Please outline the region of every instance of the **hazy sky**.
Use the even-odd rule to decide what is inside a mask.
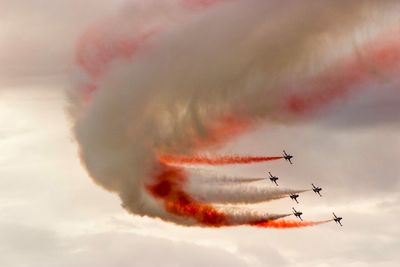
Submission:
[[[143,267],[166,266],[397,266],[400,262],[400,229],[396,223],[400,218],[399,174],[400,139],[398,80],[383,80],[365,85],[367,89],[355,92],[310,119],[291,124],[264,122],[254,131],[245,134],[221,148],[221,153],[265,155],[278,155],[283,148],[295,155],[293,167],[282,161],[237,167],[225,167],[217,170],[228,174],[263,177],[268,169],[280,176],[282,185],[298,188],[308,188],[312,182],[323,187],[321,199],[311,192],[302,195],[297,206],[308,220],[330,219],[332,210],[343,217],[343,228],[331,223],[311,228],[281,230],[238,227],[213,229],[197,227],[183,227],[150,218],[130,215],[121,206],[118,196],[104,190],[95,184],[80,162],[76,143],[71,130],[72,124],[66,113],[67,101],[65,90],[71,86],[70,77],[74,69],[74,51],[78,38],[92,23],[132,6],[130,0],[108,1],[92,1],[0,0],[0,151],[0,265],[10,267],[34,266],[43,267],[137,266]],[[296,204],[289,199],[256,205],[257,210],[280,213],[287,212]]]

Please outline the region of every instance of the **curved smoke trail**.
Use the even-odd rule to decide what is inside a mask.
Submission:
[[[392,31],[397,22],[396,11],[399,5],[394,1],[375,1],[367,0],[353,1],[290,1],[278,5],[278,1],[250,0],[206,0],[174,0],[170,1],[147,1],[134,11],[122,14],[90,28],[78,42],[76,62],[82,73],[77,82],[77,90],[70,92],[70,111],[83,162],[96,183],[120,196],[124,207],[134,214],[156,217],[176,223],[202,225],[215,227],[244,224],[262,227],[288,228],[315,225],[324,222],[295,222],[275,219],[283,215],[254,217],[251,210],[224,210],[195,198],[184,187],[188,178],[184,169],[168,165],[165,157],[173,161],[180,155],[188,155],[185,161],[207,164],[248,163],[255,161],[241,158],[204,159],[192,155],[223,145],[236,136],[266,120],[292,122],[328,105],[377,76],[367,66],[373,65],[387,75],[398,72],[400,55],[398,31]],[[359,28],[368,28],[368,22],[383,13],[387,14],[380,28],[361,43],[362,61],[348,48]],[[232,202],[238,202],[247,196],[245,191],[240,191]],[[219,193],[228,199],[230,187]],[[331,39],[328,45],[320,39]]]

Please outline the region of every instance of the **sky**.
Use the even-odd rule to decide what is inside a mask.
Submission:
[[[52,1],[38,0],[20,1],[0,0],[0,148],[0,261],[0,265],[13,267],[28,266],[88,266],[328,266],[397,266],[399,262],[400,234],[397,222],[400,218],[399,169],[397,163],[400,153],[398,114],[400,110],[396,69],[387,71],[377,63],[373,66],[383,70],[355,87],[363,89],[349,92],[308,116],[299,116],[278,112],[272,116],[263,107],[277,108],[271,101],[279,98],[281,90],[270,89],[268,97],[259,94],[258,82],[272,87],[276,84],[258,76],[259,72],[274,76],[279,84],[289,76],[306,77],[330,72],[329,67],[342,57],[357,54],[357,60],[368,65],[368,48],[362,46],[387,28],[399,30],[398,19],[390,20],[397,9],[385,7],[391,0],[373,4],[366,0],[354,5],[325,0],[321,5],[305,1],[290,1],[284,4],[272,0],[265,6],[258,0],[250,0],[250,4],[222,3],[190,7],[194,16],[174,7],[178,1],[114,1]],[[132,120],[138,142],[126,143],[134,147],[142,140],[165,144],[164,151],[185,151],[180,144],[191,138],[192,130],[182,135],[168,132],[164,135],[146,132],[144,140],[141,120],[150,119],[157,125],[160,119],[151,112],[162,110],[167,115],[173,112],[163,106],[172,103],[175,109],[193,94],[187,84],[205,90],[195,95],[199,100],[196,105],[209,105],[200,119],[207,126],[213,114],[227,110],[236,114],[236,97],[257,125],[204,153],[230,155],[280,155],[282,148],[295,155],[293,166],[281,161],[236,166],[210,167],[214,172],[243,177],[264,177],[268,170],[279,176],[280,185],[291,188],[310,188],[311,182],[322,187],[322,199],[310,191],[301,195],[297,205],[288,198],[254,205],[255,211],[273,213],[290,213],[292,206],[303,211],[305,219],[314,221],[330,219],[333,211],[344,218],[340,227],[333,222],[309,228],[287,229],[256,228],[247,226],[213,228],[196,225],[188,227],[165,221],[172,219],[156,211],[138,210],[143,216],[135,214],[133,206],[127,210],[121,206],[122,192],[102,182],[102,167],[115,160],[121,165],[119,150],[114,154],[112,147],[106,157],[91,157],[102,150],[100,137],[112,135],[123,138],[117,130],[125,129],[106,116],[120,116],[128,120],[124,99],[155,105],[155,109],[145,109],[150,115]],[[161,33],[137,62],[120,60],[108,67],[111,73],[94,79],[90,71],[98,62],[86,69],[76,65],[76,55],[83,33],[105,22],[105,35],[115,32],[110,38],[119,38],[132,30],[141,31],[139,25],[146,24],[145,30],[167,25],[167,33]],[[90,107],[71,97],[71,92],[82,92],[81,83],[98,78],[99,94],[89,97]],[[236,40],[254,24],[259,26],[244,44],[227,46],[228,41]],[[128,90],[131,84],[140,84],[149,89],[142,95]],[[223,55],[211,65],[201,59],[210,56]],[[173,127],[183,130],[193,125],[184,120]],[[133,158],[152,154],[139,147]],[[218,88],[233,84],[229,97]],[[309,90],[305,78],[305,87],[290,89],[295,93]],[[232,73],[243,71],[242,65],[250,69],[248,76]],[[309,62],[296,53],[304,50]],[[155,101],[146,102],[148,96],[155,97]],[[212,70],[221,81],[215,82]],[[340,65],[332,73],[341,73]],[[184,89],[174,89],[177,84]],[[105,88],[117,88],[116,92]],[[393,35],[397,41],[400,35]]]

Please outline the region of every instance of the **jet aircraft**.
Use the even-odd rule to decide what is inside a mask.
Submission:
[[[283,151],[283,158],[291,164],[293,164],[291,160],[293,157],[293,156],[289,154],[288,155],[284,149]]]
[[[277,181],[279,178],[278,177],[271,174],[271,172],[269,172],[270,177],[269,178],[272,182],[276,184],[276,186],[278,186]]]
[[[334,214],[336,213],[333,213],[334,218],[332,219],[341,226],[343,226],[341,223],[342,217],[338,217]]]
[[[290,194],[290,198],[295,201],[297,202],[295,203],[299,203],[297,200],[297,199],[299,196],[299,194]]]
[[[312,186],[312,190],[321,197],[323,196],[320,194],[320,191],[323,189],[320,187],[316,187],[313,183]]]
[[[299,211],[297,211],[293,208],[292,207],[293,211],[293,214],[297,217],[302,221],[304,220],[302,219],[301,216],[303,213]]]

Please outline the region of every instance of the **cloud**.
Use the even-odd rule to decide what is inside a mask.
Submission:
[[[98,234],[62,238],[52,231],[18,224],[0,224],[0,233],[2,237],[0,241],[0,249],[2,255],[0,262],[3,266],[16,267],[25,266],[62,267],[77,266],[81,267],[88,266],[110,267],[115,266],[127,267],[132,265],[144,267],[169,266],[197,266],[224,266],[243,267],[249,265],[244,258],[228,251],[214,246],[204,246],[182,241],[172,241],[165,239],[128,233],[107,232]]]
[[[26,264],[41,264],[48,261],[49,258],[54,258],[57,251],[60,245],[56,237],[55,233],[50,230],[48,230],[37,228],[27,225],[0,222],[0,233],[1,237],[0,244],[0,251],[2,255],[0,259],[0,264],[4,266],[16,267],[19,266],[26,266]]]

